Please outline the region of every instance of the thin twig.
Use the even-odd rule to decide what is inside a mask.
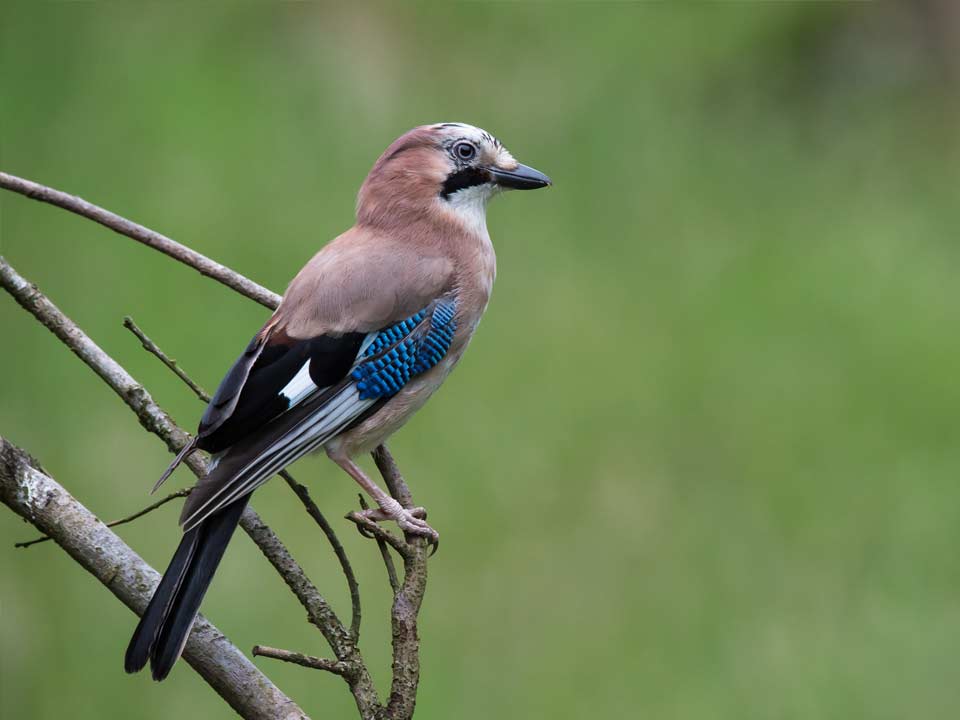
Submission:
[[[212,397],[200,386],[191,379],[179,366],[176,360],[166,355],[136,324],[130,316],[125,316],[123,322],[124,327],[131,331],[140,341],[144,349],[155,356],[180,379],[185,383],[202,402],[209,403]]]
[[[374,536],[381,554],[388,576],[389,583],[395,596],[400,587],[396,572],[395,564],[385,541],[378,536]],[[369,506],[362,494],[358,494],[360,506],[363,510],[367,510]]]
[[[29,198],[54,205],[94,221],[114,231],[155,249],[240,293],[271,309],[275,309],[279,305],[280,296],[225,266],[165,236],[78,197],[10,174],[0,172],[0,187],[16,192]]]
[[[248,527],[244,528],[264,555],[271,563],[307,612],[308,620],[319,629],[339,659],[349,658],[357,650],[348,631],[342,624],[332,608],[309,579],[299,564],[287,550],[274,531],[254,513],[253,520]]]
[[[334,530],[311,497],[306,486],[296,481],[288,471],[282,470],[279,474],[287,483],[301,501],[308,513],[322,530],[338,559],[347,582],[351,600],[352,614],[350,631],[355,643],[359,642],[359,635],[362,615],[359,588],[352,566],[340,541]]]
[[[137,519],[147,514],[169,502],[175,499],[188,496],[192,491],[193,487],[181,489],[148,506],[133,514],[118,520],[106,523],[106,527],[111,528],[125,524]],[[14,544],[14,548],[27,548],[31,546],[51,540],[51,536],[47,535],[33,540]]]
[[[301,653],[267,646],[257,645],[251,650],[254,656],[276,659],[309,668],[322,670],[345,677],[353,673],[353,668],[347,663],[340,661],[306,655]]]

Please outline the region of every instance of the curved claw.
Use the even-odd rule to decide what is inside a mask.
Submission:
[[[428,539],[433,546],[439,542],[439,535],[426,521],[415,515],[409,510],[403,510],[395,519],[398,525],[405,533],[428,538]]]

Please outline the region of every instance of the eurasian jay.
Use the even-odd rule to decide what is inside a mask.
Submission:
[[[391,144],[376,162],[358,193],[355,226],[322,248],[292,280],[278,308],[226,374],[203,415],[195,438],[172,462],[156,485],[160,485],[188,454],[199,448],[212,454],[207,473],[187,498],[181,516],[183,538],[131,639],[124,659],[127,673],[141,670],[149,659],[154,679],[164,680],[181,654],[205,593],[252,492],[283,468],[320,447],[378,503],[366,516],[375,521],[394,520],[404,532],[425,536],[436,542],[439,536],[416,511],[405,509],[363,472],[351,458],[374,449],[406,422],[438,388],[462,356],[487,306],[495,275],[495,256],[485,222],[487,200],[503,189],[536,189],[552,184],[546,175],[518,163],[496,138],[479,128],[455,122],[414,128]]]

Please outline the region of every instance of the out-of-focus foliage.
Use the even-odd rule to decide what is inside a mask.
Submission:
[[[697,5],[494,3],[325,7],[321,5],[32,3],[0,9],[2,169],[79,194],[189,244],[279,291],[315,249],[351,224],[354,195],[370,164],[393,138],[415,124],[459,119],[492,130],[521,159],[554,177],[554,189],[499,198],[488,215],[501,267],[494,298],[473,347],[443,392],[390,444],[442,538],[422,616],[423,676],[417,718],[887,718],[948,716],[959,706],[956,654],[960,641],[960,441],[960,285],[957,25],[951,3]],[[267,316],[263,309],[151,251],[62,211],[4,193],[0,251],[139,378],[184,425],[193,426],[202,406],[120,326],[127,312],[209,389]],[[163,685],[122,674],[121,655],[135,618],[51,544],[13,551],[32,529],[0,511],[0,715],[6,718],[230,717],[230,710],[184,665]],[[33,452],[62,483],[105,519],[138,509],[168,456],[101,382],[4,295],[0,299],[0,432]],[[261,642],[324,655],[322,639],[245,536],[238,536],[205,603],[205,612],[243,648]],[[285,486],[274,482],[256,495],[255,507],[282,533],[338,609],[348,612],[346,593],[332,554]],[[338,522],[361,578],[365,607],[362,644],[381,684],[387,677],[387,586],[375,547]],[[354,711],[339,678],[259,660],[274,679],[316,717],[350,717]],[[334,519],[356,504],[353,482],[324,460],[311,457],[294,468]],[[170,507],[122,529],[121,536],[161,567],[177,542],[176,510]]]

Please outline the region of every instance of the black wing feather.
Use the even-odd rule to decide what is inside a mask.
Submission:
[[[153,492],[167,479],[185,457],[198,448],[214,454],[223,451],[269,422],[290,408],[290,400],[280,392],[296,375],[308,360],[311,381],[319,388],[332,386],[344,379],[355,361],[366,334],[358,332],[350,332],[335,336],[321,336],[300,340],[290,338],[283,333],[268,334],[261,330],[250,342],[243,353],[228,370],[202,416],[196,437],[172,461],[154,486]]]
[[[308,360],[311,380],[319,388],[331,386],[344,378],[352,366],[366,334],[353,332],[337,336],[322,336],[299,340],[280,335],[277,340],[271,338],[259,345],[256,337],[226,375],[202,418],[198,434],[198,448],[216,453],[227,448],[290,408],[290,399],[281,392]]]
[[[202,417],[199,425],[198,436],[203,437],[216,431],[231,415],[241,392],[248,378],[266,343],[261,329],[252,339],[243,353],[230,368],[219,385]]]

